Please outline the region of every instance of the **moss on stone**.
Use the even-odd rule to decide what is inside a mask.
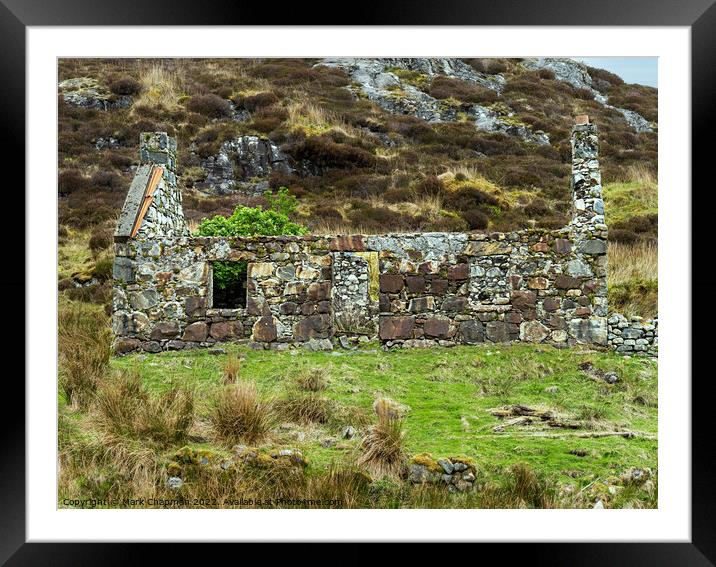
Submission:
[[[395,67],[389,67],[385,70],[394,74],[403,82],[416,87],[422,90],[428,88],[431,82],[431,77],[425,74],[412,70]]]
[[[429,453],[421,453],[415,455],[411,458],[410,463],[413,464],[424,466],[429,470],[433,472],[440,473],[445,472],[441,466],[433,456]]]
[[[476,462],[470,457],[463,455],[458,455],[456,456],[449,457],[450,461],[454,463],[461,463],[467,465],[469,469],[476,470]]]

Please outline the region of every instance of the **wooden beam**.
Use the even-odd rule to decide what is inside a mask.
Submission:
[[[153,200],[154,193],[163,175],[163,167],[159,166],[154,166],[151,172],[146,186],[142,203],[138,211],[131,233],[131,238],[135,237],[150,206]]]

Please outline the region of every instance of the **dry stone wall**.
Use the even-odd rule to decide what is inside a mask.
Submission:
[[[567,346],[577,344],[608,345],[620,352],[654,353],[656,330],[642,325],[638,338],[633,323],[624,327],[621,319],[608,320],[607,291],[607,236],[599,170],[596,127],[582,122],[573,129],[573,167],[571,184],[574,200],[573,222],[559,230],[531,229],[507,233],[436,233],[334,236],[286,236],[229,238],[188,236],[183,219],[179,192],[164,191],[165,200],[157,199],[156,217],[149,215],[137,238],[116,235],[112,326],[116,337],[115,348],[118,353],[140,350],[149,352],[210,346],[225,341],[246,341],[255,348],[280,350],[298,346],[313,350],[352,346],[356,342],[378,339],[387,347],[420,347],[519,341]],[[214,261],[247,262],[245,307],[223,308],[214,306],[212,282]],[[149,163],[166,163],[172,174],[174,144],[158,134],[145,140],[153,150],[141,150]],[[161,214],[177,222],[157,222]],[[131,217],[132,201],[123,213]],[[177,187],[166,180],[164,187]]]
[[[338,237],[175,238],[121,241],[115,244],[116,258],[126,268],[115,275],[113,326],[119,351],[139,349],[150,351],[208,346],[220,341],[246,339],[257,348],[285,349],[293,344],[312,349],[329,349],[342,338],[377,337],[388,347],[469,344],[518,340],[566,345],[578,343],[607,344],[605,253],[582,252],[571,242],[569,228],[559,231],[529,230],[510,233],[480,234],[444,233]],[[213,308],[211,282],[213,261],[247,261],[247,307],[232,309]]]
[[[608,341],[611,348],[620,354],[658,356],[658,319],[645,320],[640,317],[627,318],[620,314],[612,314],[608,320]]]

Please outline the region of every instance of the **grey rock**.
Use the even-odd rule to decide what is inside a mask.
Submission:
[[[455,469],[452,462],[450,460],[446,459],[438,459],[438,463],[448,475],[452,474]]]
[[[179,477],[169,477],[167,481],[167,486],[169,489],[176,490],[180,489],[183,485],[183,480]]]

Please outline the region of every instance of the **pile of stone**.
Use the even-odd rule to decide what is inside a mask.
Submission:
[[[619,353],[658,357],[658,318],[648,320],[635,316],[628,319],[620,314],[612,314],[608,320],[608,342],[611,348]]]
[[[460,491],[465,492],[473,489],[476,478],[476,468],[474,462],[466,457],[455,457],[434,459],[429,453],[422,453],[412,457],[409,463],[408,481],[413,484],[430,484],[446,486],[450,492]]]

